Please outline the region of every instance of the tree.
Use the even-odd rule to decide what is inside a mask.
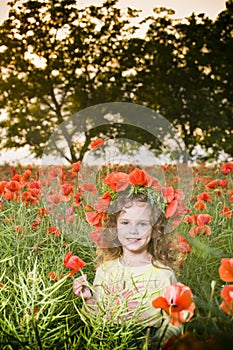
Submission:
[[[0,90],[2,94],[0,101],[0,108],[7,110],[7,118],[1,122],[1,127],[7,131],[1,146],[3,148],[22,147],[28,144],[32,152],[39,158],[42,154],[44,148],[55,127],[69,118],[72,114],[89,106],[103,102],[124,100],[125,94],[123,73],[125,69],[124,58],[127,54],[128,33],[133,33],[135,29],[130,23],[130,18],[135,17],[137,12],[129,9],[127,13],[123,15],[122,11],[116,7],[117,0],[106,0],[102,6],[91,6],[81,10],[77,8],[76,0],[48,0],[42,1],[30,0],[21,4],[16,1],[11,1],[11,8],[8,19],[2,25],[0,31],[0,39],[2,70],[0,81]],[[71,146],[70,162],[76,160],[75,149]],[[71,140],[68,132],[64,129],[64,135],[69,145]]]
[[[153,109],[158,111],[177,127],[190,152],[194,151],[195,145],[200,145],[206,150],[214,153],[215,158],[222,149],[233,156],[232,132],[233,128],[232,109],[232,89],[229,89],[232,79],[232,61],[230,52],[232,45],[232,24],[231,5],[219,15],[218,19],[214,22],[202,14],[198,15],[193,14],[185,21],[176,21],[171,18],[172,12],[167,10],[161,15],[161,9],[157,9],[153,18],[149,18],[151,22],[147,32],[142,55],[140,71],[136,78],[141,82],[135,93],[136,101],[140,104],[145,103]]]
[[[213,36],[209,38],[209,45],[211,64],[211,76],[214,80],[217,99],[219,103],[220,113],[217,118],[218,124],[216,121],[217,128],[212,130],[212,138],[216,149],[219,144],[228,154],[233,155],[233,65],[232,58],[233,36],[233,0],[226,1],[226,10],[221,12],[214,24],[213,29]],[[217,137],[213,138],[213,134],[217,134]],[[212,41],[214,37],[216,41]]]
[[[144,20],[150,24],[144,38],[135,37],[135,29],[130,20],[138,15],[137,11],[130,9],[124,12],[117,7],[117,0],[105,0],[102,6],[91,6],[81,10],[77,8],[76,0],[47,0],[41,1],[29,0],[21,4],[16,0],[12,0],[9,17],[0,28],[0,55],[2,68],[0,78],[0,108],[7,110],[7,117],[0,122],[0,126],[5,130],[5,136],[1,141],[1,148],[22,147],[27,144],[36,157],[41,157],[52,134],[57,126],[62,125],[59,130],[69,146],[70,154],[65,156],[68,161],[75,161],[82,158],[92,139],[101,135],[110,138],[117,134],[119,138],[130,137],[152,149],[158,149],[160,142],[147,133],[132,127],[132,122],[126,112],[121,115],[120,122],[116,118],[112,126],[100,128],[94,116],[86,115],[86,120],[79,121],[78,130],[86,138],[82,144],[73,142],[77,136],[77,125],[69,129],[68,119],[75,113],[106,102],[129,102],[148,107],[158,112],[174,125],[191,153],[199,145],[216,156],[222,150],[233,156],[232,132],[233,128],[232,107],[232,0],[228,1],[226,8],[214,22],[203,14],[193,14],[184,21],[173,19],[174,11],[163,8],[155,9],[154,15]],[[58,146],[49,142],[50,150],[58,151]]]

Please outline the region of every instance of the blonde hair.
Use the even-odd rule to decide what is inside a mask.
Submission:
[[[115,214],[109,214],[109,218],[107,226],[102,232],[99,246],[96,251],[97,255],[96,260],[96,265],[98,266],[107,261],[119,258],[123,253],[122,247],[117,237],[117,219],[119,215],[124,207],[130,207],[133,203],[138,202],[148,203],[150,205],[152,214],[152,232],[151,239],[148,245],[148,251],[152,257],[152,264],[156,266],[159,262],[176,270],[179,265],[177,249],[174,239],[175,234],[167,234],[166,231],[167,220],[164,214],[159,209],[157,205],[149,203],[147,196],[140,194],[132,194],[131,196],[125,195],[119,196],[118,198],[112,206],[112,210]]]

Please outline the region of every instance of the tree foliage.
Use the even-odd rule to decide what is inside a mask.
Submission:
[[[8,19],[0,26],[0,54],[1,64],[0,87],[0,108],[6,111],[7,115],[0,124],[5,134],[1,141],[1,148],[21,147],[28,145],[36,157],[40,157],[55,127],[65,122],[75,113],[88,107],[107,102],[130,102],[145,106],[159,112],[177,128],[187,147],[191,152],[198,144],[217,153],[224,149],[228,154],[233,155],[232,131],[233,127],[232,106],[232,32],[233,0],[227,1],[226,8],[214,22],[204,15],[192,15],[184,21],[173,19],[173,10],[155,9],[154,16],[143,20],[149,23],[147,32],[143,38],[137,36],[131,20],[138,16],[138,12],[128,8],[125,12],[117,7],[117,0],[105,0],[102,6],[90,6],[83,9],[78,7],[76,0],[29,0],[22,3],[16,0],[12,0]],[[83,156],[83,150],[75,148],[71,141],[71,134],[64,128],[64,137],[70,146],[69,161],[74,161]],[[134,139],[146,144],[152,148],[158,148],[158,143],[146,134],[138,133],[136,128],[129,134]],[[86,137],[85,148],[91,139],[100,135],[100,128],[93,127]],[[88,117],[85,125],[80,126],[80,133],[86,131],[88,122],[91,126],[91,117]],[[111,137],[112,128],[102,128],[101,133]],[[121,127],[120,138],[130,132]],[[127,118],[123,116],[123,122],[127,123]]]

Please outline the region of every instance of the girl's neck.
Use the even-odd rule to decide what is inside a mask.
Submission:
[[[138,254],[136,253],[126,251],[128,252],[123,252],[119,259],[120,263],[125,266],[138,267],[146,265],[151,263],[152,262],[152,258],[151,254],[146,251],[146,252]]]

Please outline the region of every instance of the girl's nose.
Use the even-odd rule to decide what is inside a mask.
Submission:
[[[133,234],[138,234],[137,225],[135,224],[131,224],[130,229],[130,233]]]

